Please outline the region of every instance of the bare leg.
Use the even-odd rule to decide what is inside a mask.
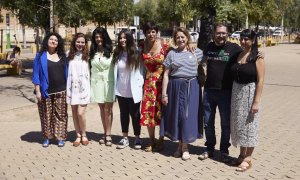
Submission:
[[[77,137],[79,137],[80,139],[81,135],[80,132],[79,119],[77,112],[78,112],[78,105],[71,105],[72,111],[73,120],[76,133]]]
[[[238,167],[236,170],[240,172],[243,172],[247,170],[252,167],[251,157],[254,150],[254,147],[241,147],[241,149],[245,149],[245,156],[242,162]]]
[[[86,123],[85,112],[87,105],[79,105],[77,110],[78,114],[79,125],[81,134],[84,137],[86,137]]]
[[[155,127],[147,126],[149,136],[150,140],[150,143],[145,147],[145,151],[147,152],[151,152],[154,151],[155,145]]]
[[[155,127],[147,126],[149,136],[150,140],[150,142],[153,146],[155,143]]]
[[[105,135],[106,133],[106,128],[105,117],[105,113],[104,108],[105,110],[105,104],[103,103],[98,103],[98,105],[100,109],[100,114],[103,127],[104,133]]]
[[[113,114],[112,110],[113,104],[114,103],[105,103],[105,109],[104,107],[105,117],[105,123],[106,131],[105,129],[106,135],[111,135],[112,122]]]
[[[252,154],[254,150],[254,147],[247,147],[246,149],[246,153],[245,158],[246,160],[250,160],[251,161]]]

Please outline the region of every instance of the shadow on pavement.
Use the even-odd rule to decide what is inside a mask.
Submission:
[[[42,138],[42,133],[39,131],[33,131],[29,132],[25,134],[20,137],[22,141],[25,141],[31,143],[42,143],[43,137]]]

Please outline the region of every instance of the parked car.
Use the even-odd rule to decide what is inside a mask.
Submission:
[[[281,36],[281,35],[285,36],[285,35],[284,31],[280,30],[275,30],[272,35],[275,36]]]
[[[231,34],[231,38],[238,38],[239,40],[241,31],[236,31]]]

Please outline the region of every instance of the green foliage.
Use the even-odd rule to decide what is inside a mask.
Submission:
[[[88,19],[91,20],[99,25],[111,25],[116,22],[122,21],[123,20],[125,21],[129,19],[132,15],[131,13],[133,9],[133,1],[131,0],[86,0],[87,5],[88,3],[89,9],[85,9],[89,12],[88,15]]]
[[[158,14],[160,10],[160,8],[158,8],[160,3],[160,1],[156,0],[142,0],[135,4],[134,9],[134,15],[139,16],[140,18],[140,24],[142,25],[149,21],[152,21],[157,22],[157,21],[159,18]],[[160,0],[163,1],[167,1],[165,0]]]
[[[1,2],[3,7],[4,8],[9,10],[18,17],[20,24],[29,26],[30,27],[40,27],[45,29],[49,29],[49,1],[47,0],[29,0],[31,1],[23,0],[13,0],[15,1],[8,0],[4,0]]]

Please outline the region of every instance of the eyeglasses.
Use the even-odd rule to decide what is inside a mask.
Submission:
[[[226,36],[228,34],[225,32],[216,32],[216,36],[222,36],[220,35]]]

